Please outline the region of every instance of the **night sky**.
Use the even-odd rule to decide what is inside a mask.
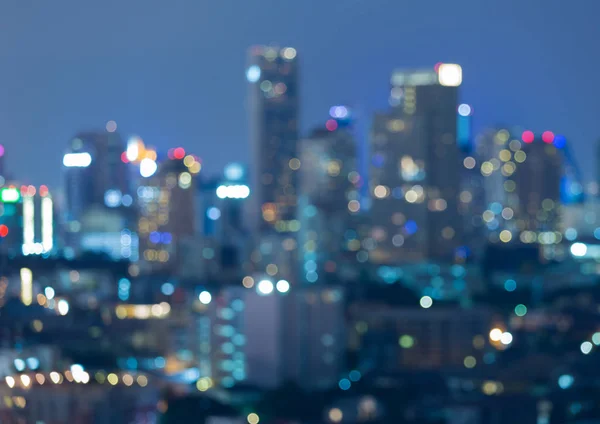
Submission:
[[[5,145],[9,170],[23,183],[61,185],[61,158],[68,140],[79,130],[104,127],[106,120],[116,120],[123,137],[138,133],[147,143],[162,149],[180,145],[203,158],[205,171],[216,174],[230,160],[248,160],[245,65],[247,47],[253,44],[274,43],[296,47],[301,62],[302,124],[303,134],[326,119],[330,105],[344,103],[358,105],[365,115],[387,107],[389,76],[394,67],[429,67],[440,61],[460,63],[463,67],[462,100],[475,106],[475,128],[499,123],[521,125],[539,131],[550,129],[567,137],[588,180],[595,176],[595,145],[600,136],[600,0],[527,0],[173,0],[112,0],[92,1],[70,0],[1,0],[0,5],[0,143]]]

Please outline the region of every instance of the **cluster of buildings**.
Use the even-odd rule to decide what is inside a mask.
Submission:
[[[363,123],[351,105],[334,105],[323,117],[323,125],[301,135],[299,59],[293,47],[256,46],[250,49],[248,66],[250,163],[230,163],[219,176],[205,176],[201,157],[178,146],[161,152],[136,135],[124,140],[111,120],[102,131],[80,132],[67,144],[62,163],[64,187],[24,185],[4,174],[4,149],[0,147],[0,320],[7,321],[1,337],[0,417],[37,422],[152,422],[173,412],[172,396],[193,393],[238,406],[245,413],[213,422],[259,422],[257,394],[294,384],[307,393],[328,393],[321,413],[310,422],[362,422],[397,416],[389,392],[435,374],[446,388],[434,413],[426,408],[427,389],[410,386],[423,399],[400,406],[405,422],[485,423],[490,412],[503,410],[501,395],[523,398],[523,419],[550,420],[553,391],[568,389],[577,381],[574,356],[589,355],[600,342],[594,327],[570,332],[580,320],[568,308],[582,304],[600,326],[593,299],[600,258],[600,217],[593,187],[584,187],[564,136],[548,130],[537,134],[525,128],[498,127],[473,135],[474,106],[461,102],[462,67],[444,62],[425,69],[393,71],[388,94],[389,108]],[[529,354],[543,355],[553,373],[543,381],[518,374]],[[66,403],[53,419],[52,403]],[[568,294],[573,287],[591,291],[577,296]],[[541,334],[548,334],[549,345],[540,345]],[[572,411],[571,403],[554,407]],[[512,373],[503,374],[510,362]]]

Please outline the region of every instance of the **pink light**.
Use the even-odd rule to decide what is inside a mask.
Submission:
[[[0,157],[4,156],[5,150],[4,146],[0,144]]]
[[[44,197],[48,195],[48,191],[49,191],[47,186],[45,185],[41,185],[39,189],[39,192],[42,197]]]
[[[553,142],[555,137],[553,132],[549,131],[545,131],[542,135],[542,140],[546,143],[551,143]]]
[[[175,148],[173,152],[173,157],[176,159],[183,159],[185,156],[185,150],[181,147],[177,147],[179,148]]]
[[[127,153],[125,152],[124,151],[121,155],[121,161],[124,163],[129,163],[129,161],[127,157]]]
[[[435,72],[438,73],[440,67],[443,63],[441,62],[439,62],[435,64],[434,67]]]
[[[338,127],[338,125],[336,121],[332,119],[331,119],[327,121],[325,125],[327,129],[327,130],[332,131],[336,130]]]
[[[168,150],[168,158],[172,160],[173,158],[174,160],[174,150],[176,150],[172,148]]]
[[[527,130],[522,133],[522,140],[526,143],[531,143],[534,141],[535,137],[534,133],[531,131]]]

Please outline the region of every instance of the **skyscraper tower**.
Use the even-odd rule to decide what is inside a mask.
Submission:
[[[299,160],[295,165],[299,167],[299,189],[298,218],[300,225],[298,236],[300,267],[300,280],[309,283],[331,280],[330,275],[338,278],[351,275],[353,266],[356,262],[356,255],[361,246],[358,227],[361,195],[360,190],[362,181],[358,171],[357,146],[351,127],[351,112],[344,106],[334,106],[330,112],[332,118],[326,122],[326,128],[314,130],[310,137],[301,141],[299,147]]]
[[[84,233],[90,233],[90,228],[105,227],[94,217],[101,217],[112,220],[119,220],[118,228],[130,228],[134,218],[132,205],[133,201],[130,191],[127,165],[122,161],[122,155],[125,149],[121,138],[111,126],[108,131],[84,132],[78,133],[69,143],[63,162],[65,177],[66,208],[64,217],[66,246],[74,249],[74,253],[81,249],[86,250],[99,248],[98,244],[105,245],[104,241],[98,243],[83,239]],[[93,240],[100,240],[95,235]],[[83,242],[87,247],[82,247]]]
[[[371,212],[373,223],[371,237],[375,245],[369,255],[373,263],[397,263],[408,261],[452,259],[461,243],[463,223],[457,205],[460,183],[461,154],[457,141],[457,122],[458,88],[462,81],[462,70],[458,64],[437,64],[434,70],[396,71],[391,77],[390,112],[375,115],[371,137],[371,165],[370,188],[373,201]]]
[[[246,76],[250,86],[250,99],[249,110],[250,114],[251,148],[254,168],[252,174],[252,189],[254,204],[253,211],[256,215],[254,229],[262,233],[268,232],[276,226],[284,227],[285,223],[295,218],[296,196],[295,172],[289,165],[297,157],[298,125],[299,104],[298,99],[298,69],[296,51],[293,47],[277,48],[270,46],[255,46],[250,49],[249,60]]]

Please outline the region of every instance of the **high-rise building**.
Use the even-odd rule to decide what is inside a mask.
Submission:
[[[198,358],[201,375],[211,377],[216,384],[229,388],[242,382],[264,388],[275,388],[287,381],[292,381],[307,388],[328,388],[336,384],[343,369],[343,353],[345,349],[345,330],[343,300],[343,291],[338,288],[310,287],[291,291],[288,281],[280,281],[275,284],[269,280],[256,281],[255,288],[227,287],[213,297],[205,293],[200,293],[200,302],[208,305],[197,320]]]
[[[38,188],[31,186],[23,186],[19,189],[14,186],[10,186],[0,189],[0,206],[2,213],[0,220],[0,237],[2,237],[3,250],[14,255],[32,255],[49,254],[54,251],[56,234],[53,198],[44,184]]]
[[[253,195],[255,222],[254,228],[261,233],[271,230],[276,226],[280,228],[295,218],[297,197],[295,170],[290,166],[297,157],[299,99],[298,80],[298,68],[296,51],[293,47],[278,48],[270,46],[255,46],[250,49],[248,67],[245,75],[250,84],[249,120],[251,139],[252,162],[254,166],[251,188]]]
[[[139,213],[138,229],[140,248],[140,268],[142,272],[154,272],[158,271],[171,272],[179,275],[181,271],[182,251],[182,244],[196,236],[195,195],[196,174],[199,170],[199,159],[192,155],[186,154],[184,148],[170,149],[168,158],[157,165],[154,161],[147,162],[151,159],[145,159],[140,162],[140,173],[143,179],[137,190]],[[201,252],[195,251],[198,256]]]
[[[457,122],[458,88],[462,81],[462,70],[458,64],[438,64],[435,69],[412,71],[395,71],[391,77],[390,111],[375,115],[371,137],[371,164],[369,185],[372,196],[372,206],[370,212],[373,220],[370,260],[375,263],[392,263],[426,260],[452,260],[462,243],[463,223],[457,205],[460,186],[461,155],[457,140]]]
[[[300,270],[299,280],[310,283],[326,280],[330,277],[343,278],[352,278],[353,265],[357,263],[357,252],[361,246],[359,234],[359,216],[361,204],[360,188],[363,183],[358,169],[356,141],[352,131],[350,110],[342,105],[330,108],[331,119],[327,121],[326,128],[314,131],[309,138],[302,140],[299,145],[299,158],[290,165],[298,170],[298,184],[299,188],[298,207],[298,220],[301,226],[298,235]]]
[[[526,243],[540,242],[544,244],[553,244],[559,240],[560,221],[561,181],[563,177],[563,149],[566,143],[564,137],[555,135],[548,130],[538,137],[531,131],[510,131],[506,129],[490,129],[478,136],[478,159],[468,156],[464,161],[464,167],[477,170],[483,175],[486,197],[486,208],[481,217],[487,228],[489,242],[503,242],[518,241]]]
[[[124,145],[118,133],[114,132],[114,128],[106,126],[110,129],[104,132],[86,132],[78,133],[70,142],[63,160],[66,182],[66,205],[64,217],[66,246],[73,249],[73,254],[86,250],[82,225],[84,221],[101,219],[103,210],[108,212],[111,216],[117,214],[121,217],[123,228],[130,228],[133,223],[134,215],[132,206],[133,200],[130,190],[127,165],[123,160]],[[92,243],[93,250],[103,249],[100,245]],[[86,217],[86,213],[94,215],[93,219]],[[93,226],[98,227],[97,222]]]

